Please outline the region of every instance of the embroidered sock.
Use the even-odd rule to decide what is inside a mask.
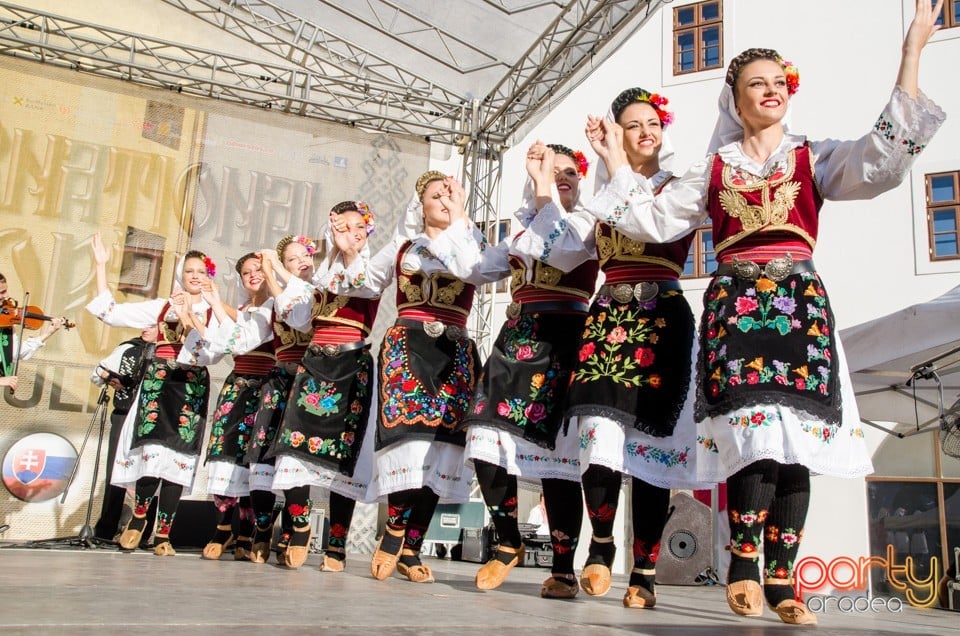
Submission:
[[[765,557],[764,578],[764,594],[768,603],[774,607],[785,600],[794,598],[793,579],[793,571],[809,506],[810,496],[810,484],[809,469],[799,464],[784,465],[780,464],[776,492],[766,520],[764,536],[764,553]]]
[[[574,576],[574,558],[583,518],[583,497],[580,485],[573,481],[558,479],[543,479],[542,484],[546,511],[551,534],[551,544],[553,551],[553,563],[551,571],[553,575]]]
[[[250,499],[254,516],[254,522],[257,527],[263,529],[273,526],[274,516],[274,507],[276,500],[276,496],[273,492],[258,490],[254,490],[250,492]]]
[[[779,465],[774,460],[760,460],[745,467],[728,479],[728,518],[730,530],[731,563],[727,579],[728,583],[746,580],[760,581],[758,569],[759,550],[763,539],[763,526],[775,493]]]
[[[656,561],[659,556],[661,537],[668,518],[670,491],[653,485],[636,478],[631,478],[632,521],[634,538],[633,543],[634,565],[630,575],[629,586],[641,586],[650,591],[654,591]]]
[[[331,492],[330,497],[330,529],[328,537],[328,545],[326,551],[326,555],[334,559],[342,561],[346,556],[346,543],[356,503],[354,500],[337,493]]]
[[[479,485],[497,533],[497,540],[502,547],[518,548],[522,543],[517,514],[517,481],[516,477],[509,475],[505,469],[497,465],[479,460],[474,462]],[[496,558],[507,564],[513,559],[515,555],[498,552]]]
[[[611,565],[614,557],[615,547],[612,541],[613,526],[615,521],[621,484],[621,477],[619,473],[602,466],[591,464],[582,476],[583,491],[588,514],[593,531],[594,540],[591,541],[589,552],[585,565],[598,564]]]

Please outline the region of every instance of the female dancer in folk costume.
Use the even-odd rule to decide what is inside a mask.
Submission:
[[[610,225],[586,215],[572,219],[568,230],[576,234],[587,232],[596,235],[596,255],[605,280],[594,301],[578,349],[578,361],[569,394],[567,414],[579,432],[583,488],[593,535],[580,582],[586,592],[599,597],[609,592],[615,549],[613,533],[623,474],[631,477],[633,553],[634,563],[623,602],[626,607],[643,608],[655,606],[655,571],[661,536],[667,521],[670,489],[697,487],[696,462],[696,428],[693,416],[694,319],[679,282],[694,234],[660,245],[633,240]],[[612,103],[608,119],[623,129],[622,145],[617,156],[630,169],[625,176],[657,192],[667,192],[677,180],[660,165],[672,155],[664,130],[673,120],[664,97],[637,87],[622,91]],[[602,138],[601,119],[590,116],[586,131],[592,145],[597,146]],[[597,185],[602,186],[618,165],[599,171]]]
[[[215,356],[233,355],[234,369],[224,382],[211,422],[211,428],[207,449],[208,479],[207,492],[212,495],[219,513],[215,534],[203,550],[202,558],[219,559],[225,549],[235,542],[234,559],[239,560],[247,558],[252,547],[254,515],[249,493],[249,469],[245,460],[260,399],[260,387],[275,364],[271,316],[274,302],[265,284],[259,256],[252,252],[241,257],[236,264],[240,285],[249,298],[233,312],[221,302],[217,288],[213,286],[212,302],[214,313],[219,323],[218,328],[206,330],[203,336],[206,348]],[[234,524],[235,511],[240,514]]]
[[[720,99],[720,117],[707,159],[693,166],[675,187],[658,195],[633,179],[627,166],[618,168],[607,188],[590,205],[600,218],[636,240],[668,241],[711,219],[719,266],[705,293],[697,381],[697,416],[701,426],[699,472],[709,480],[727,478],[732,560],[728,574],[727,601],[734,613],[751,617],[762,614],[762,596],[785,623],[814,624],[817,617],[793,594],[792,575],[810,499],[810,472],[845,477],[861,476],[872,471],[830,305],[811,258],[817,234],[818,211],[824,199],[868,199],[896,186],[945,118],[941,110],[917,89],[919,54],[933,32],[942,2],[917,1],[916,15],[906,34],[898,79],[891,98],[871,132],[858,140],[814,142],[785,130],[787,106],[799,83],[797,70],[770,49],[748,49],[732,60]],[[616,127],[604,122],[603,159],[614,158],[621,144]],[[757,548],[763,542],[765,563],[762,587]]]
[[[292,277],[278,301],[278,312],[290,327],[313,335],[296,376],[280,427],[267,456],[276,458],[273,489],[284,494],[286,508],[294,522],[291,539],[285,553],[285,564],[293,569],[302,566],[307,556],[310,533],[310,486],[330,489],[330,525],[329,544],[320,568],[325,571],[343,571],[346,554],[346,540],[357,500],[367,501],[373,470],[374,426],[368,426],[374,383],[373,360],[366,339],[372,329],[380,296],[363,287],[368,250],[367,239],[374,229],[374,219],[366,204],[349,200],[334,206],[326,233],[327,255],[314,279],[317,286]]]
[[[205,365],[212,361],[201,345],[198,327],[215,327],[217,323],[205,286],[215,274],[214,262],[199,251],[189,251],[178,263],[176,277],[178,288],[170,298],[130,303],[116,303],[107,285],[106,268],[110,253],[97,233],[91,243],[96,272],[98,295],[85,307],[108,326],[139,328],[159,324],[159,334],[155,357],[148,364],[136,398],[137,408],[130,410],[121,433],[121,449],[113,463],[111,483],[120,486],[135,485],[135,511],[119,541],[121,549],[136,549],[146,525],[147,510],[159,487],[159,495],[154,553],[159,556],[175,554],[169,536],[183,489],[191,491],[200,454],[208,402],[209,376]]]
[[[258,251],[265,283],[274,301],[271,322],[276,363],[261,387],[261,396],[246,459],[250,467],[250,492],[254,513],[255,528],[249,560],[255,563],[264,563],[268,560],[273,532],[275,495],[273,487],[275,457],[267,456],[276,435],[285,410],[293,381],[310,341],[310,334],[293,329],[284,322],[275,301],[284,291],[281,285],[289,285],[293,279],[309,282],[314,275],[314,255],[317,249],[315,242],[307,237],[290,235],[281,239],[274,250]],[[282,532],[277,548],[277,560],[283,563],[283,555],[292,530],[293,519],[281,512]],[[312,302],[312,294],[304,286],[302,302]]]
[[[454,274],[465,275],[476,269],[497,279],[510,275],[512,301],[507,310],[507,319],[480,374],[476,393],[464,421],[467,431],[466,459],[472,463],[500,540],[497,554],[478,571],[475,584],[481,589],[498,588],[513,567],[523,560],[523,546],[517,518],[518,479],[541,480],[554,554],[551,575],[542,586],[540,595],[550,598],[573,598],[578,592],[573,560],[582,522],[582,501],[576,428],[560,433],[567,388],[576,362],[577,340],[570,335],[582,332],[598,274],[592,233],[580,241],[569,240],[546,250],[547,237],[563,226],[565,218],[579,206],[579,185],[589,166],[582,154],[560,145],[546,146],[537,141],[527,154],[527,170],[531,181],[524,204],[516,214],[524,228],[495,247],[486,246],[477,228],[457,224],[434,242],[434,253],[449,264]],[[539,215],[550,216],[550,223],[539,222]]]
[[[398,319],[387,331],[381,348],[378,371],[379,393],[376,445],[375,486],[380,497],[386,497],[389,507],[385,530],[370,565],[373,577],[384,580],[396,569],[414,583],[433,582],[432,571],[418,558],[424,538],[438,501],[467,501],[473,474],[464,464],[463,451],[465,436],[460,423],[474,391],[476,359],[474,344],[467,335],[466,324],[476,285],[488,281],[481,277],[457,278],[432,250],[432,243],[454,224],[471,224],[464,210],[464,193],[461,185],[438,171],[428,171],[417,179],[416,193],[399,225],[395,239],[370,260],[365,284],[379,292],[396,277]]]

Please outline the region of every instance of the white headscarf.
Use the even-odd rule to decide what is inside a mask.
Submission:
[[[714,154],[721,148],[731,143],[741,141],[743,137],[743,123],[736,111],[736,107],[732,88],[724,82],[718,101],[718,117],[708,148],[708,154]],[[781,121],[785,134],[790,133],[790,118],[792,106],[792,100],[788,99],[787,111]]]
[[[672,172],[672,168],[675,157],[675,152],[666,126],[662,126],[662,137],[661,146],[658,156],[661,171],[665,171]],[[610,176],[607,171],[605,163],[599,159],[596,174],[594,178],[594,191],[597,192],[610,181]],[[617,123],[614,115],[612,111],[612,99],[611,106],[607,111],[605,117],[609,122]]]

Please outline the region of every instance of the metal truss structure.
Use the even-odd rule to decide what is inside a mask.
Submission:
[[[0,1],[0,53],[180,93],[267,108],[374,130],[455,145],[463,155],[463,174],[475,220],[486,225],[497,219],[502,154],[512,140],[525,132],[549,104],[571,90],[659,5],[662,0],[574,0],[564,3],[533,1],[512,8],[500,0],[483,0],[505,14],[559,6],[555,19],[484,98],[478,99],[410,70],[268,0],[160,0],[262,52],[256,59],[143,35]],[[436,34],[443,38],[430,59],[461,72],[505,64],[495,52],[484,51],[448,33]],[[476,331],[483,351],[490,336],[493,292],[485,290],[478,296]],[[419,29],[430,30],[429,24],[390,0],[367,0],[396,13]],[[398,39],[398,32],[380,21],[365,19],[364,26],[378,30],[383,37]],[[456,49],[462,54],[443,60],[440,53]],[[318,1],[339,11],[337,2]]]

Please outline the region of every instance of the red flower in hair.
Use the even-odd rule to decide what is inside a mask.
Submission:
[[[799,72],[796,66],[792,62],[781,60],[781,64],[783,65],[787,84],[788,95],[792,95],[796,93],[799,88],[800,83],[799,78]]]
[[[586,177],[588,172],[589,164],[588,160],[582,152],[578,150],[573,152],[577,166],[577,170],[581,177]]]
[[[208,277],[214,278],[216,273],[216,266],[213,260],[209,256],[204,256],[203,260],[206,270]]]

